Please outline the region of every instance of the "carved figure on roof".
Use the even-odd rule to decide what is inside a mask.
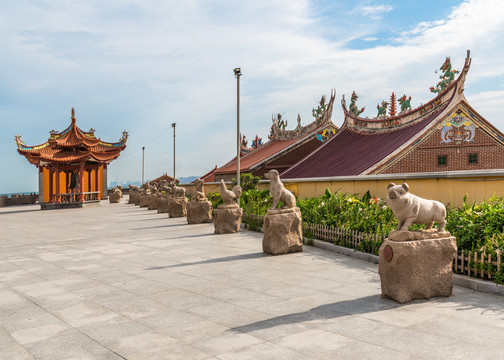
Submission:
[[[234,186],[232,190],[228,190],[225,184],[223,179],[221,179],[220,183],[220,187],[219,191],[222,198],[225,202],[225,205],[231,205],[236,204],[234,205],[238,206],[234,201],[235,198],[239,198],[241,197],[242,189],[239,185]]]
[[[411,111],[411,104],[410,106],[411,96],[407,98],[406,97],[405,93],[403,96],[398,99],[399,102],[401,106],[401,112],[404,112],[408,110],[409,108]]]
[[[430,91],[434,93],[439,93],[445,90],[451,83],[454,79],[455,74],[459,72],[458,70],[452,70],[451,62],[450,57],[447,57],[440,69],[443,73],[438,77],[442,80],[435,86],[437,87],[432,87],[431,86]]]
[[[382,117],[386,116],[387,106],[388,108],[389,103],[383,100],[380,107],[380,104],[377,105],[378,113],[377,112],[377,117]]]
[[[297,129],[301,128],[301,117],[299,113],[298,112],[297,121]]]
[[[198,179],[194,181],[195,185],[195,191],[192,197],[192,202],[204,202],[208,201],[203,188],[204,184],[204,182],[202,179]]]
[[[118,140],[121,141],[122,141],[128,138],[129,134],[128,131],[124,130],[122,133],[122,137]],[[92,130],[94,131],[92,128],[90,131]]]
[[[326,110],[326,98],[324,94],[321,98],[321,99],[317,108],[318,109],[312,109],[312,113],[313,117],[317,120],[317,124],[320,121],[323,114]]]
[[[18,133],[15,137],[15,141],[19,144],[24,145],[26,145],[24,141],[22,140],[20,135]]]
[[[280,131],[284,131],[287,125],[287,120],[282,120],[282,116],[279,112],[275,117],[273,114],[272,119],[273,124],[271,127],[269,138],[275,137],[273,136]]]
[[[446,79],[448,83],[449,83],[454,80],[454,75],[460,71],[456,70],[451,71],[452,67],[450,57],[447,57],[445,61],[441,67],[440,68],[444,73],[439,77],[442,79]]]
[[[356,102],[358,98],[358,95],[357,95],[354,90],[351,97],[351,102],[349,108],[350,112],[355,116],[359,116],[365,109],[365,107],[359,110],[357,106],[356,107]]]
[[[240,139],[241,147],[247,148],[248,142],[248,140],[245,140],[246,136],[247,135],[241,135],[240,133]]]
[[[254,140],[252,140],[252,144],[251,144],[253,149],[257,149],[258,147],[262,145],[262,138],[259,138],[257,134]]]

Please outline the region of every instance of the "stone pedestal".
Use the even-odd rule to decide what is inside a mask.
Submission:
[[[121,197],[120,193],[119,193],[114,192],[109,195],[109,203],[119,203],[121,198]]]
[[[157,209],[157,205],[158,195],[156,192],[156,194],[152,194],[148,195],[148,210],[155,210]]]
[[[132,201],[134,205],[139,206],[140,204],[140,194],[139,192],[135,194]]]
[[[169,211],[169,197],[166,195],[159,195],[157,199],[157,212],[160,213],[168,213]]]
[[[301,219],[301,213],[299,208],[295,207],[294,208],[282,209],[272,209],[268,210],[264,218],[263,229],[264,233],[263,244],[263,252],[275,255],[302,251],[302,245],[303,241]]]
[[[169,218],[171,218],[183,217],[187,216],[187,209],[186,211],[187,203],[187,198],[183,197],[179,197],[175,198],[170,198],[169,201],[169,210],[168,208]]]
[[[148,196],[150,195],[146,195],[146,194],[144,195],[140,195],[139,200],[139,206],[142,207],[148,207]]]
[[[129,198],[128,203],[131,204],[136,204],[137,202],[137,198],[139,197],[139,193],[136,191],[130,191],[129,194]]]
[[[228,205],[223,204],[219,205],[217,209],[214,210],[214,222],[215,234],[219,234],[234,233],[239,232],[241,224],[243,211],[235,202],[234,204]]]
[[[451,296],[453,286],[453,275],[452,266],[457,250],[456,240],[449,232],[421,231],[392,231],[379,249],[379,273],[381,282],[382,296],[390,298],[400,303],[408,302],[414,299],[429,299],[436,296]]]
[[[212,211],[213,209],[211,201],[194,201],[187,204],[187,218],[188,224],[211,223],[213,218],[212,215]]]

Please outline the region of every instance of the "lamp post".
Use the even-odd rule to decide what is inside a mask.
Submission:
[[[235,76],[237,80],[237,173],[236,177],[238,187],[240,184],[240,155],[241,151],[240,136],[240,83],[241,69],[239,68],[235,68],[234,71]],[[237,201],[239,206],[240,200],[238,197]]]
[[[145,146],[143,146],[142,149],[143,153],[142,151],[142,186],[144,183],[144,156]]]
[[[176,123],[172,123],[173,131],[173,166],[173,177],[176,184],[176,170],[175,164],[176,166],[175,159],[175,131]]]

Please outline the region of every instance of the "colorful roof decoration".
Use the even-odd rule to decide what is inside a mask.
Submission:
[[[296,128],[292,130],[287,130],[287,121],[279,114],[273,116],[268,142],[259,146],[252,151],[240,157],[240,172],[252,172],[264,166],[269,162],[279,157],[292,150],[299,149],[302,145],[315,139],[317,147],[330,138],[338,130],[337,126],[333,124],[331,118],[335,96],[335,92],[331,90],[331,96],[328,104],[323,96],[317,108],[313,110],[314,121],[305,126],[301,126],[301,118],[298,114]],[[214,175],[217,177],[236,173],[237,166],[236,157],[224,165],[214,171]],[[309,153],[299,153],[296,161],[307,155]],[[261,138],[256,137],[252,144],[260,143]],[[307,147],[312,151],[314,147]],[[292,160],[287,167],[293,164]],[[242,142],[242,154],[243,152],[243,140]]]
[[[15,138],[19,153],[27,158],[29,162],[37,166],[42,166],[54,163],[74,163],[87,161],[107,164],[119,156],[121,151],[125,149],[128,136],[128,132],[124,131],[118,142],[114,143],[104,142],[100,138],[96,138],[94,134],[95,130],[84,131],[77,127],[74,109],[72,107],[71,119],[71,123],[69,127],[60,132],[51,130],[49,140],[39,145],[29,146],[24,143],[19,134]]]
[[[358,97],[353,91],[349,110],[343,96],[342,105],[345,117],[343,125],[335,135],[315,151],[281,174],[284,179],[347,176],[386,173],[388,166],[420,143],[429,134],[438,128],[443,128],[443,142],[454,142],[471,141],[474,137],[474,123],[461,112],[452,113],[463,104],[469,107],[463,93],[465,79],[471,63],[469,50],[462,71],[452,71],[449,57],[441,68],[443,72],[437,88],[430,88],[438,95],[427,103],[412,110],[410,104],[411,98],[404,95],[399,98],[400,112],[395,115],[395,94],[391,95],[392,106],[387,116],[386,111],[389,103],[385,101],[378,105],[378,115],[373,119],[358,117],[363,109],[359,109],[356,104]],[[460,73],[457,79],[452,75]],[[494,134],[499,132],[492,127]]]

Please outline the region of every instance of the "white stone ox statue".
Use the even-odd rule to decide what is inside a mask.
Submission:
[[[426,224],[426,229],[431,229],[434,222],[439,224],[438,232],[444,231],[446,223],[445,219],[446,215],[446,208],[441,202],[433,200],[427,200],[410,193],[408,184],[397,185],[391,182],[387,187],[388,193],[386,201],[399,221],[397,230],[408,231],[411,224]]]

